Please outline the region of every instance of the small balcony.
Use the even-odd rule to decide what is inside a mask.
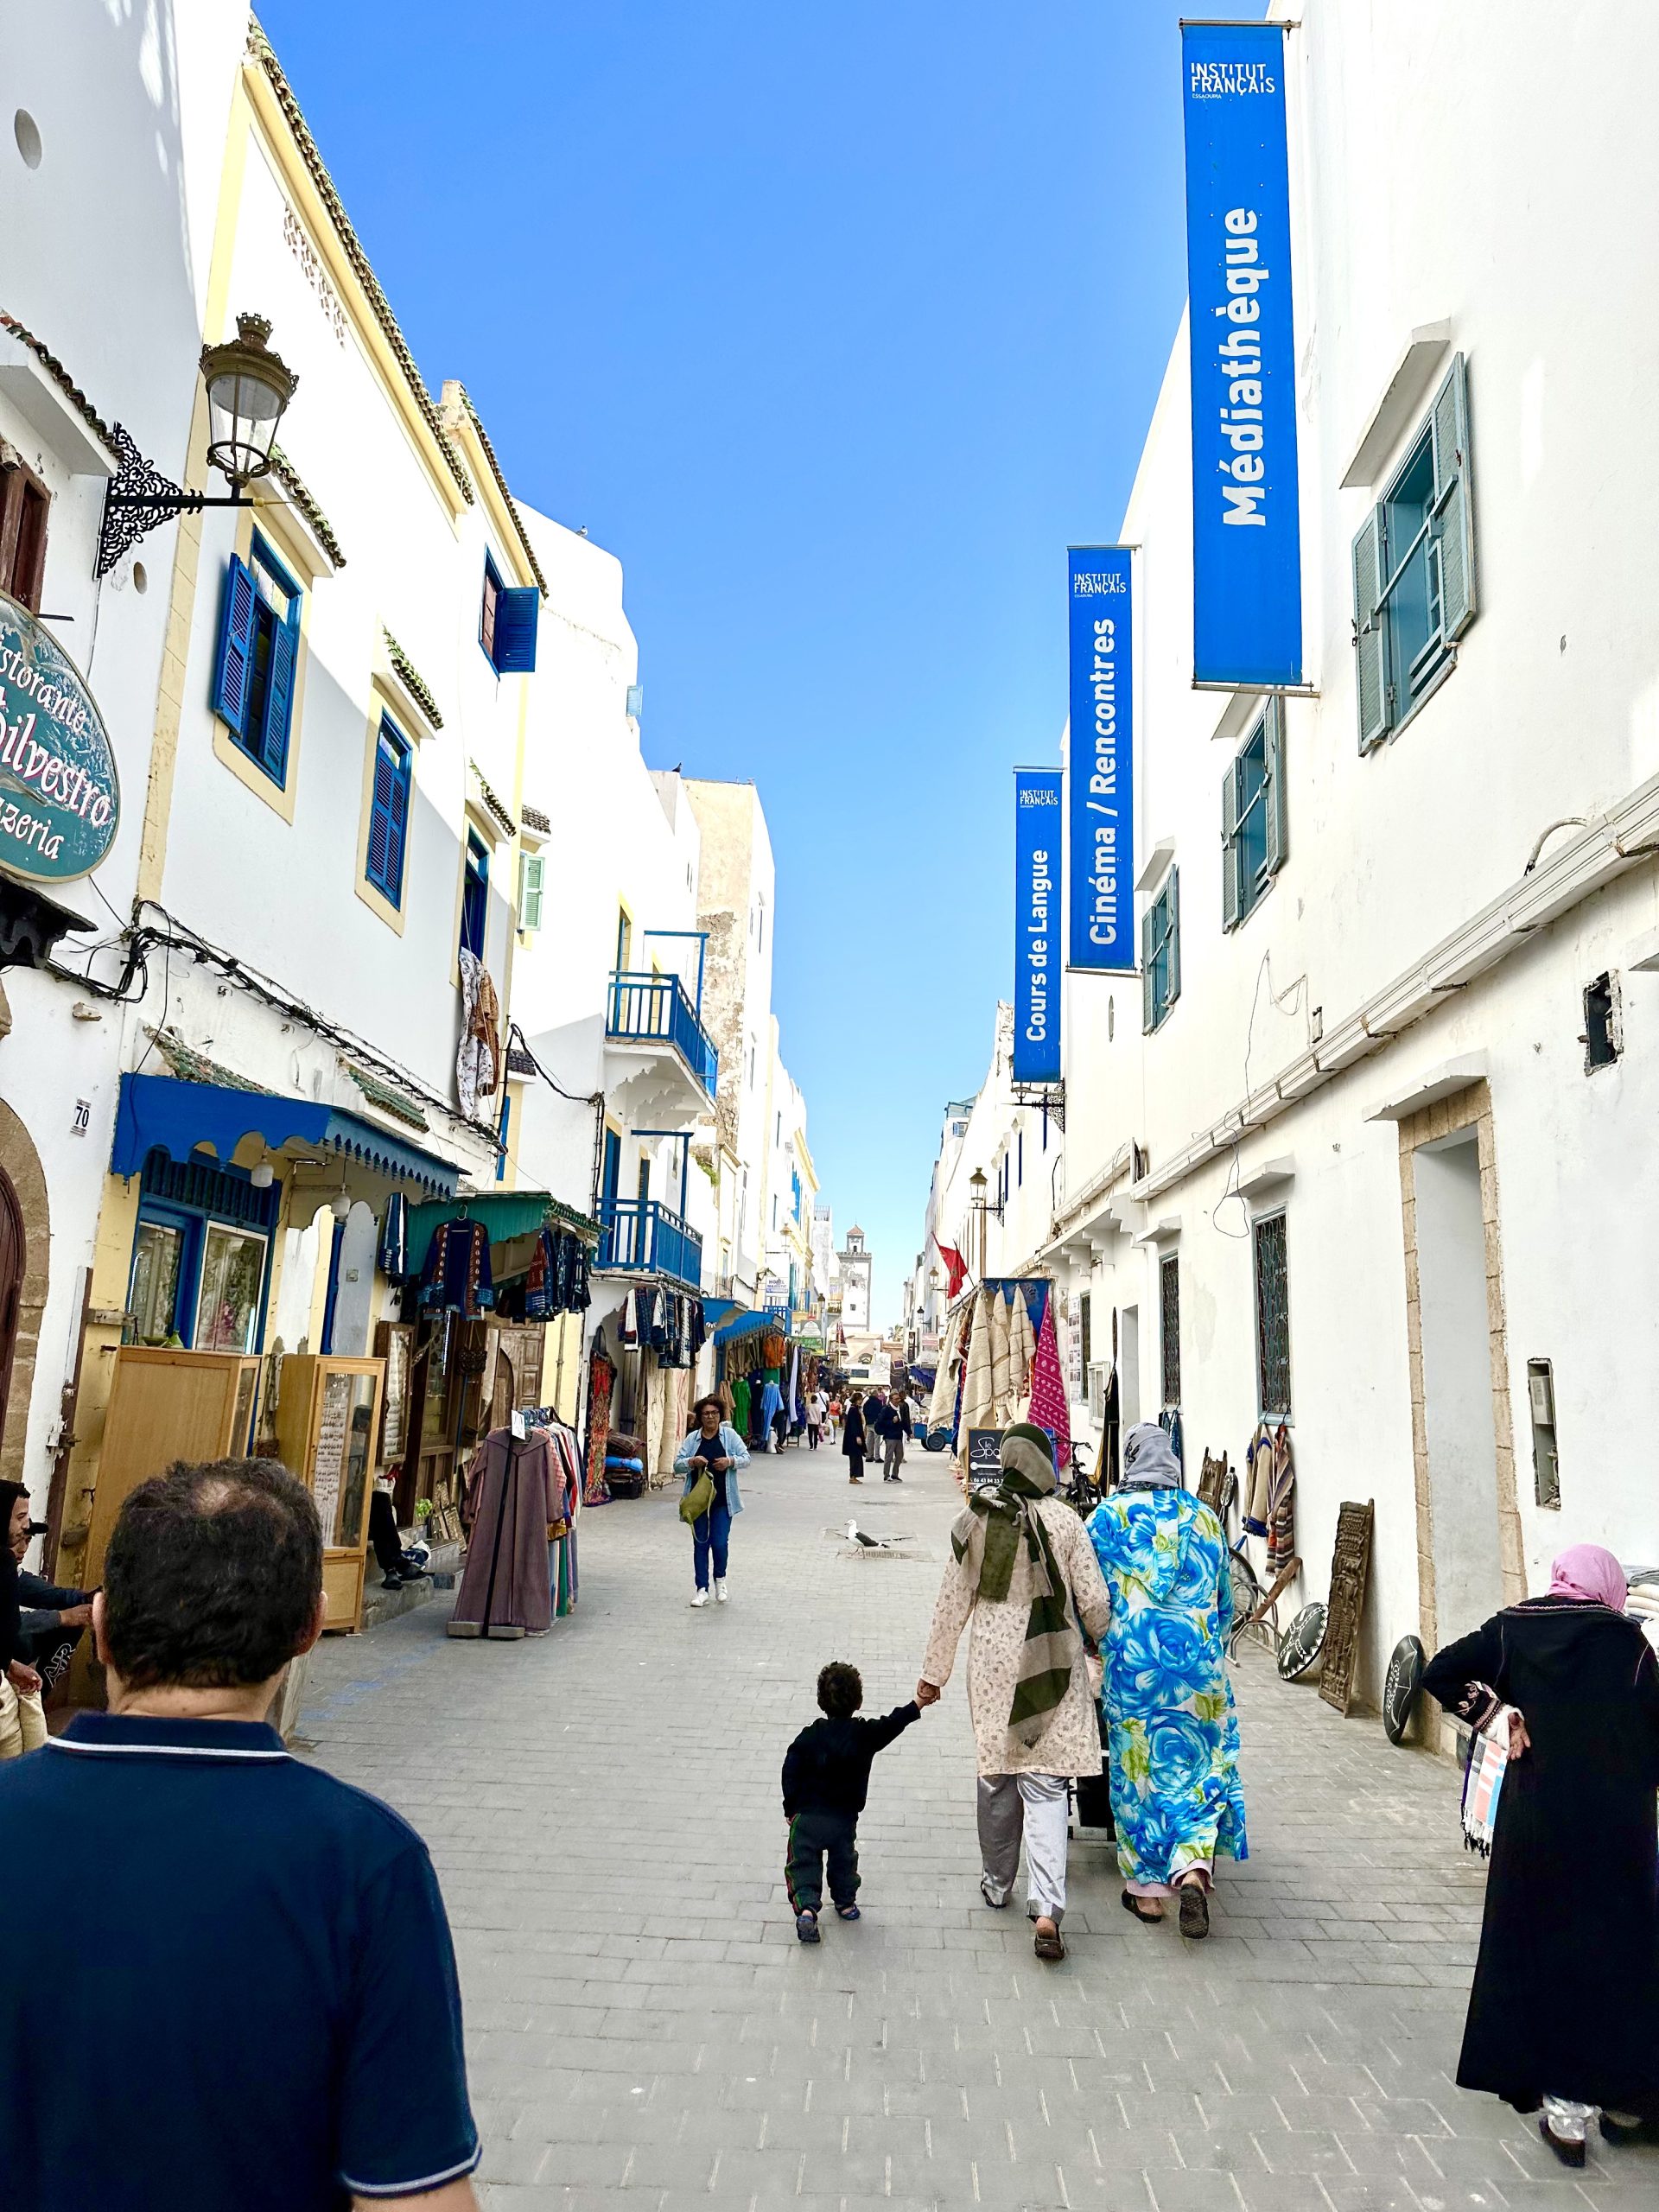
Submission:
[[[607,1014],[606,1039],[612,1053],[635,1065],[627,1080],[635,1081],[642,1095],[655,1095],[660,1111],[675,1103],[690,1118],[707,1109],[716,1091],[719,1056],[682,981],[673,974],[617,970],[612,973]]]
[[[697,1290],[702,1285],[702,1239],[681,1216],[657,1200],[618,1200],[605,1206],[601,1224],[602,1234],[596,1265],[601,1271],[664,1274]]]

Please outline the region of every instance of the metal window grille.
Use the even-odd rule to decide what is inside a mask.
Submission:
[[[1160,1268],[1161,1355],[1163,1403],[1166,1409],[1179,1408],[1181,1398],[1179,1318],[1179,1255],[1171,1253],[1161,1260]]]
[[[1084,1292],[1079,1295],[1079,1328],[1081,1363],[1086,1376],[1092,1365],[1091,1296],[1090,1293]]]
[[[1253,1230],[1259,1401],[1262,1415],[1280,1419],[1290,1417],[1291,1400],[1286,1218],[1280,1213],[1257,1221]]]

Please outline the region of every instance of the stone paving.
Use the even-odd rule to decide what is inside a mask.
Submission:
[[[798,1946],[783,1889],[779,1769],[789,1738],[812,1715],[816,1669],[834,1656],[861,1667],[870,1712],[911,1694],[957,1494],[937,1462],[913,1454],[906,1486],[849,1490],[840,1457],[794,1448],[746,1474],[727,1608],[690,1611],[690,1539],[664,1495],[585,1516],[580,1610],[538,1643],[448,1642],[444,1598],[365,1636],[331,1641],[314,1657],[302,1731],[321,1762],[396,1804],[430,1842],[457,1936],[488,2211],[907,2212],[982,2204],[995,2212],[1497,2212],[1659,2203],[1659,2152],[1593,2149],[1583,2177],[1567,2175],[1522,2118],[1452,2085],[1484,1872],[1460,1847],[1454,1770],[1421,1753],[1392,1751],[1374,1717],[1346,1720],[1249,1654],[1237,1673],[1253,1859],[1222,1870],[1209,1942],[1130,1921],[1105,1849],[1074,1846],[1065,1963],[1037,1963],[1021,1913],[987,1911],[976,1894],[972,1748],[962,1681],[879,1760],[861,1836],[865,1918]],[[852,1556],[838,1537],[851,1502],[864,1526],[913,1536],[908,1556]]]

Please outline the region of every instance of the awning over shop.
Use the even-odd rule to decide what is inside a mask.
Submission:
[[[464,1204],[467,1218],[484,1224],[493,1246],[548,1226],[570,1230],[591,1248],[598,1244],[599,1225],[545,1191],[516,1191],[468,1198]],[[457,1217],[459,1208],[452,1200],[417,1205],[410,1210],[407,1229],[406,1256],[409,1271],[416,1274],[423,1268],[437,1227]]]
[[[158,1148],[177,1161],[186,1161],[197,1148],[208,1146],[223,1165],[246,1137],[257,1136],[270,1153],[297,1145],[447,1198],[454,1198],[461,1172],[456,1166],[340,1108],[249,1088],[188,1082],[174,1077],[128,1073],[121,1077],[111,1172],[128,1177],[141,1173],[150,1151]]]
[[[714,1330],[713,1341],[718,1345],[726,1344],[765,1332],[785,1333],[786,1316],[783,1309],[768,1309],[755,1311],[741,1310]]]

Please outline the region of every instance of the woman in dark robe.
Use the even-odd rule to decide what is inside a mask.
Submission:
[[[1524,2113],[1543,2108],[1540,2133],[1565,2164],[1585,2164],[1585,2130],[1599,2108],[1602,2135],[1614,2143],[1650,2133],[1659,2113],[1659,1662],[1636,1622],[1625,1617],[1626,1578],[1613,1555],[1596,1546],[1574,1546],[1555,1560],[1549,1593],[1506,1609],[1433,1658],[1422,1685],[1442,1706],[1479,1730],[1510,1707],[1510,1757],[1497,1800],[1481,1942],[1457,2077],[1459,2087],[1495,2094]]]
[[[842,1449],[849,1462],[849,1482],[861,1482],[868,1442],[866,1423],[861,1394],[855,1391],[850,1395],[843,1421]]]

